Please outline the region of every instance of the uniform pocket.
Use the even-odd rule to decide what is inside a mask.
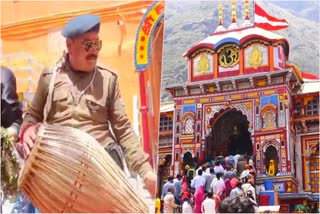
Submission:
[[[94,121],[102,122],[106,122],[108,119],[108,109],[106,104],[106,100],[98,99],[97,99],[92,95],[88,95],[87,93],[86,98],[86,104],[89,112],[91,116]]]
[[[53,98],[52,109],[54,109],[56,113],[57,112],[62,112],[66,110],[67,110],[68,106],[70,103],[68,102],[69,92],[68,88],[64,87],[62,87],[54,90],[53,94]]]

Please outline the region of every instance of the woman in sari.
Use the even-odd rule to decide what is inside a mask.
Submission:
[[[204,200],[205,195],[204,186],[202,185],[201,184],[195,193],[194,197],[195,199],[194,213],[201,213],[201,207],[202,203]]]

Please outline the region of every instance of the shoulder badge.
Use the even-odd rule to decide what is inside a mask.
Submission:
[[[113,71],[110,69],[105,68],[100,66],[98,66],[97,65],[98,69],[102,70],[107,71],[116,76],[118,76],[117,72]]]
[[[42,76],[45,76],[52,75],[52,70],[48,68],[44,68],[42,72]]]

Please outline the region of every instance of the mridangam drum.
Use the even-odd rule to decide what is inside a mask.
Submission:
[[[141,194],[137,193],[129,182],[126,175],[121,170],[98,142],[93,137],[86,133],[77,129],[52,125],[45,125],[40,128],[36,142],[27,160],[19,179],[19,184],[20,188],[29,198],[36,207],[42,212],[136,212],[143,213],[148,212],[148,207],[141,198]]]

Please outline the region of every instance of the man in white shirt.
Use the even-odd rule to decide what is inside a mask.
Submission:
[[[210,167],[209,170],[209,174],[206,173],[204,176],[206,180],[205,190],[208,194],[208,192],[212,192],[211,188],[210,186],[213,180],[216,176],[215,177],[214,171],[212,167]]]
[[[213,214],[217,213],[215,211],[215,205],[216,207],[215,200],[213,198],[213,192],[209,192],[207,193],[207,197],[203,202],[201,208],[201,212],[204,214]]]
[[[206,180],[204,176],[202,175],[203,173],[202,169],[199,169],[198,174],[191,182],[191,187],[196,189],[194,190],[197,191],[197,190],[200,186],[201,185],[205,186],[206,182]]]
[[[216,178],[214,178],[210,186],[212,189],[214,194],[218,194],[222,189],[223,187],[224,189],[224,181],[222,177],[222,174],[221,173],[217,173],[216,176]]]
[[[192,207],[194,202],[193,197],[190,197],[190,200],[189,198],[185,199],[184,203],[183,201],[182,209],[182,213],[193,213],[193,211]]]

